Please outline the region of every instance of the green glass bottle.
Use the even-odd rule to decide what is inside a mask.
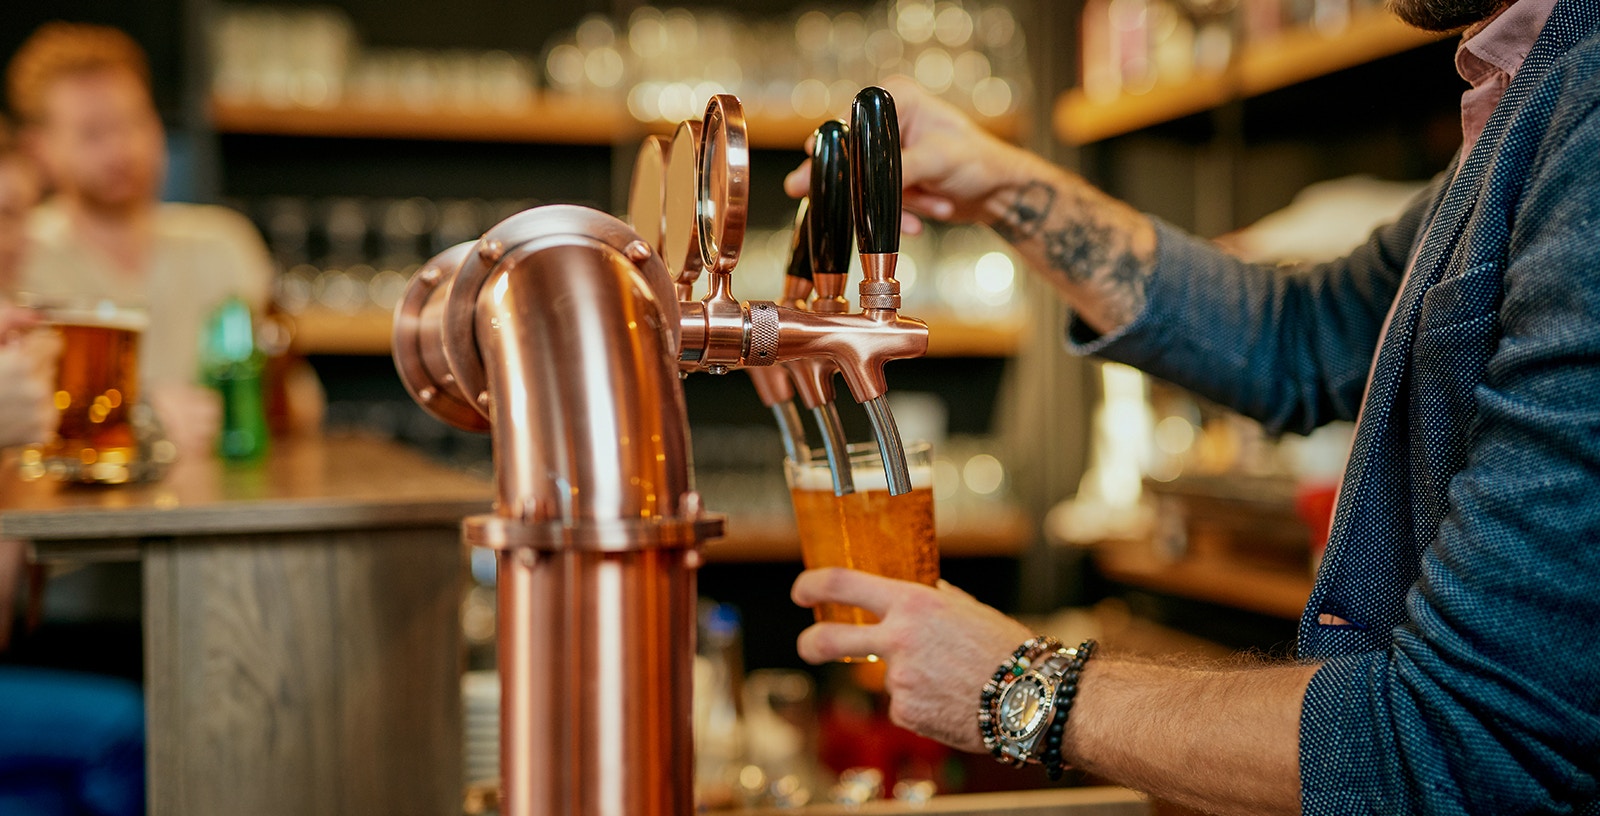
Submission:
[[[269,437],[263,395],[263,375],[266,357],[256,345],[253,320],[248,304],[236,297],[230,297],[214,310],[206,325],[202,345],[202,378],[206,385],[218,391],[222,400],[222,422],[217,444],[217,453],[226,460],[245,461],[258,459],[267,452]]]

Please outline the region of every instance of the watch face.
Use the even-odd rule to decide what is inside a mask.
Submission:
[[[1043,683],[1037,676],[1031,674],[1017,679],[1004,693],[999,705],[1000,725],[1006,735],[1012,738],[1022,738],[1036,731],[1042,723],[1048,708],[1048,695]]]

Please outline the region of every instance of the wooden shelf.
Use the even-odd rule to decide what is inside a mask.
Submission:
[[[1272,39],[1243,47],[1232,65],[1221,75],[1195,78],[1180,84],[1159,86],[1145,94],[1122,96],[1110,101],[1091,100],[1080,88],[1068,91],[1057,100],[1052,120],[1057,136],[1070,144],[1082,145],[1209,110],[1234,99],[1249,98],[1390,56],[1439,40],[1447,35],[1410,28],[1387,13],[1371,12],[1355,17],[1344,31],[1330,36],[1310,29],[1287,31]]]
[[[392,314],[374,309],[346,314],[324,309],[311,309],[294,316],[293,351],[303,355],[388,355],[391,351]],[[978,324],[961,322],[944,316],[925,317],[930,325],[929,357],[1004,357],[1014,354],[1021,342],[1023,328],[1019,323],[999,324]]]
[[[673,123],[636,121],[619,103],[546,94],[520,111],[501,112],[487,111],[414,110],[398,107],[356,107],[310,108],[278,107],[213,99],[210,106],[211,122],[218,133],[302,137],[389,139],[605,146],[630,141],[645,133],[668,133]],[[798,150],[823,118],[751,115],[747,124],[752,147]],[[1014,142],[1022,133],[1022,118],[1015,113],[979,120],[987,129]]]
[[[212,123],[218,133],[308,137],[389,139],[594,145],[608,145],[642,127],[616,105],[545,94],[521,111],[420,111],[397,107],[371,107],[299,108],[235,103],[213,98],[210,109]]]
[[[318,309],[305,311],[293,317],[294,330],[291,350],[302,355],[324,354],[337,355],[390,355],[392,348],[393,314],[375,309],[351,313],[344,313]]]
[[[1095,547],[1095,560],[1101,571],[1109,580],[1162,593],[1291,620],[1299,620],[1314,583],[1308,574],[1269,568],[1221,557],[1192,557],[1174,561],[1157,558],[1140,542],[1109,542]]]

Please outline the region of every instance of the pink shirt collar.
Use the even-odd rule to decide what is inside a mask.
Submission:
[[[1459,75],[1472,86],[1462,96],[1463,158],[1471,150],[1505,91],[1544,27],[1558,0],[1514,0],[1490,18],[1469,28],[1456,52],[1455,61]]]

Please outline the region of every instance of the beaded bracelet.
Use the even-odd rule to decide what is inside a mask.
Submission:
[[[1082,669],[1098,644],[1094,639],[1087,639],[1075,649],[1069,651],[1069,660],[1056,687],[1052,721],[1046,733],[1046,745],[1042,760],[1048,780],[1055,781],[1060,779],[1067,767],[1061,753],[1065,725],[1074,702]]]
[[[1006,661],[1002,662],[981,691],[978,717],[978,726],[984,746],[996,760],[1004,764],[1015,764],[1016,760],[1003,752],[998,740],[996,707],[1001,685],[1008,677],[1021,676],[1042,654],[1055,651],[1061,648],[1060,642],[1050,637],[1040,635],[1029,639],[1017,647]]]
[[[1096,640],[1088,639],[1074,649],[1063,648],[1059,641],[1043,636],[1037,636],[1024,642],[999,667],[981,692],[978,719],[979,730],[985,747],[997,761],[1008,765],[1041,764],[1052,781],[1060,779],[1067,766],[1061,753],[1065,725],[1076,695],[1081,671],[1097,645]],[[1010,677],[1019,677],[1031,666],[1052,652],[1067,659],[1054,694],[1051,722],[1045,734],[1045,750],[1038,756],[1014,757],[1004,751],[998,739],[998,703],[1002,684]]]

